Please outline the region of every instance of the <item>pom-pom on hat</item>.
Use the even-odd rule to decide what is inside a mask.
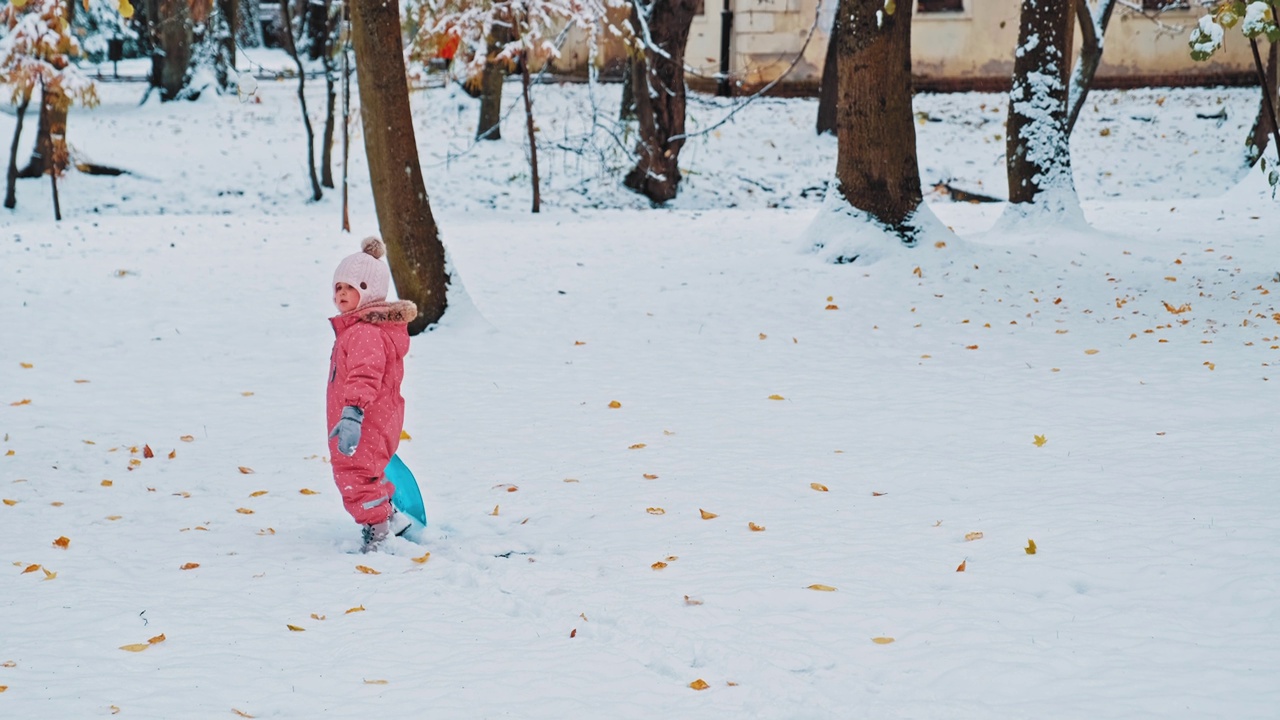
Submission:
[[[333,287],[340,283],[345,283],[356,289],[360,296],[359,307],[386,300],[390,284],[390,269],[381,259],[385,254],[385,245],[379,238],[370,236],[364,239],[361,244],[361,251],[346,257],[339,264],[333,276]]]

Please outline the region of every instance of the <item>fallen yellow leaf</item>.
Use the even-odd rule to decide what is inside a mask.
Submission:
[[[828,488],[824,485],[819,483],[814,482],[810,483],[810,487],[814,490],[820,492],[828,492]]]
[[[254,470],[248,467],[243,466],[239,466],[238,469],[241,474],[253,474]]]
[[[264,529],[260,529],[256,535],[263,536],[268,536],[276,534],[276,531],[272,528],[269,527]]]
[[[245,397],[249,397],[254,395],[254,391],[243,391],[245,392],[241,392],[241,395]]]
[[[144,458],[150,459],[154,458],[154,451],[150,448],[149,444],[145,444],[143,450],[143,454]]]
[[[200,567],[199,563],[189,562],[181,566],[180,570],[187,570],[194,569]]]
[[[306,488],[299,489],[299,494],[306,495],[316,495],[320,492]]]
[[[786,399],[783,396],[776,394],[772,394],[766,398],[770,400],[781,401]]]
[[[1100,351],[1096,349],[1086,349],[1084,354],[1091,355],[1098,354]]]
[[[109,708],[112,715],[116,715],[121,712],[121,708],[112,704]]]
[[[380,572],[370,567],[362,565],[357,565],[356,568],[358,571],[364,574],[376,575],[380,574]]]
[[[429,560],[431,553],[427,552],[423,556],[411,558],[414,563],[421,564],[425,564]]]
[[[101,487],[113,487],[113,481],[109,479],[105,479],[100,482]]]
[[[1028,539],[1028,546],[1024,549],[1027,555],[1032,555],[1036,554],[1037,550],[1036,544],[1034,540]]]
[[[573,478],[565,478],[562,482],[569,483],[577,483],[581,482],[577,479]]]
[[[956,572],[964,572],[966,569],[967,563],[967,559],[966,561],[962,561],[962,563],[957,567]]]
[[[653,515],[661,515],[665,514],[665,509],[658,507],[649,507],[645,509],[647,513]]]
[[[3,499],[4,505],[9,506],[15,506],[18,502],[17,500],[9,499]]]
[[[259,490],[261,491],[256,491],[250,494],[250,497],[259,497],[268,494],[269,491],[263,490]]]
[[[657,479],[659,476],[655,474],[644,473],[643,476],[646,479],[650,480]]]
[[[363,612],[366,610],[363,605],[353,607],[345,611],[344,614],[350,614],[359,612]]]
[[[254,514],[254,510],[247,508],[237,508],[236,512],[240,514],[244,514],[246,515],[250,514]]]
[[[812,584],[805,589],[827,592],[832,592],[837,591],[835,587],[823,584]]]
[[[152,646],[148,643],[137,643],[133,644],[121,645],[119,649],[130,652],[141,652],[146,650]]]
[[[661,561],[657,561],[650,566],[654,570],[661,570],[668,567],[668,563]]]
[[[1033,444],[1037,447],[1042,447],[1047,443],[1047,439],[1045,435],[1033,435]]]
[[[575,341],[574,344],[576,346],[582,346],[586,344],[584,341]]]
[[[29,399],[22,399],[22,400],[9,403],[12,406],[22,406],[31,404],[32,401]]]
[[[972,531],[974,532],[969,532],[964,536],[965,542],[973,541],[984,538],[984,533],[980,531]]]
[[[187,442],[193,442],[195,438],[191,435],[184,435],[180,437],[180,441]]]
[[[167,455],[168,459],[175,459],[176,457],[176,449],[174,449]]]
[[[872,642],[877,644],[886,645],[894,642],[896,640],[891,637],[872,637]]]
[[[491,513],[489,514],[492,516],[498,516],[500,507],[499,505],[495,505],[495,506]]]
[[[374,685],[386,685],[390,683],[386,680],[382,679],[365,679],[363,684]]]
[[[25,567],[21,574],[26,574],[34,572],[41,569],[41,565],[37,564],[32,564]]]
[[[290,624],[285,625],[290,631],[297,632],[305,632],[305,628],[297,626]]]
[[[408,441],[412,439],[409,433],[402,429],[400,436],[400,440]]]
[[[766,528],[753,522],[749,522],[748,525],[749,529],[753,532],[760,532],[765,531]]]
[[[61,536],[55,540],[54,540],[52,544],[57,547],[63,549],[67,549],[70,543],[70,539],[65,536]]]
[[[316,613],[311,613],[310,618],[320,621],[324,621],[327,617]]]
[[[700,509],[700,514],[702,519],[707,520],[712,519],[718,517],[718,514],[707,511],[703,509]]]
[[[13,456],[15,455],[15,451],[11,449],[9,449],[5,454],[6,457]]]
[[[44,580],[46,581],[54,579],[57,577],[57,573],[51,571],[46,568],[42,567],[41,569],[45,576]]]
[[[157,644],[166,641],[166,637],[163,633],[148,639],[148,644],[151,645]]]
[[[20,362],[20,366],[25,369],[31,369],[35,366],[31,363],[25,362]]]
[[[697,679],[690,683],[689,687],[697,691],[706,690],[710,685],[701,679]]]
[[[110,521],[120,520],[122,516],[118,515],[109,515],[111,516],[106,516],[105,520],[106,519]]]
[[[236,715],[243,718],[254,718],[255,716],[235,708],[232,708],[232,712]]]
[[[838,310],[839,308],[836,304],[832,303],[826,305],[825,310]]]
[[[608,405],[609,408],[617,409],[623,407],[619,401],[613,400]]]
[[[88,379],[77,379],[73,381],[77,384],[86,384],[90,382]]]
[[[633,450],[638,449],[642,449],[648,446],[644,443],[637,443],[632,445],[627,448]]]
[[[692,598],[685,594],[684,599],[685,604],[691,606],[699,606],[704,604],[704,601],[697,599]]]

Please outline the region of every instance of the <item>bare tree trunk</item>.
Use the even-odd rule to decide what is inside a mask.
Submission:
[[[25,115],[31,101],[31,93],[27,92],[22,97],[16,111],[16,120],[14,134],[11,146],[7,171],[6,193],[4,203],[5,208],[12,209],[16,207],[16,181],[18,177],[18,172],[16,162],[19,143],[24,123]]]
[[[58,174],[57,172],[50,172],[49,176],[51,181],[53,206],[55,215],[55,221],[61,221],[60,202],[57,180]]]
[[[350,6],[348,0],[342,0],[339,22],[341,30],[339,34],[342,56],[342,135],[343,139],[342,202],[342,229],[350,233],[349,192],[349,181],[350,111],[350,82],[352,71],[350,64]]]
[[[314,131],[308,114],[305,92],[305,69],[299,56],[296,43],[292,32],[286,32],[284,40],[286,44],[285,49],[294,61],[298,72],[298,94],[307,141],[307,162],[313,195],[312,200],[317,201],[323,198],[323,193],[317,174],[315,162],[315,144]],[[292,22],[290,14],[289,0],[280,0],[280,5],[286,26],[291,26]]]
[[[448,280],[443,246],[432,214],[420,166],[409,100],[398,3],[381,0],[351,0],[352,27],[366,151],[372,188],[380,229],[388,250],[388,259],[399,298],[416,302],[420,311],[416,320],[409,325],[410,334],[417,334],[440,319],[446,310]]]
[[[917,159],[915,125],[912,107],[910,5],[901,3],[892,15],[885,12],[883,0],[843,0],[837,10],[839,32],[833,38],[837,45],[838,108],[836,126],[838,141],[837,175],[839,191],[850,205],[868,214],[909,246],[915,245],[922,229],[916,222],[917,211],[923,200]]]
[[[833,22],[820,81],[818,110],[816,125],[816,134],[835,133],[837,129],[837,109],[839,72],[837,58],[837,39],[840,33],[840,13],[837,12]]]
[[[1245,167],[1253,167],[1266,151],[1272,137],[1277,131],[1275,117],[1280,114],[1280,80],[1277,73],[1278,58],[1280,58],[1280,42],[1271,42],[1265,71],[1261,79],[1262,89],[1257,116],[1253,124],[1246,145]],[[1268,100],[1272,107],[1268,112]]]
[[[537,156],[537,145],[530,89],[531,80],[527,53],[521,58],[521,71],[524,106],[526,111],[527,129],[529,142],[532,186],[532,213],[540,213],[540,185]]]
[[[636,15],[642,28],[648,27],[640,36],[648,39],[643,54],[636,57],[633,66],[633,85],[639,129],[636,165],[624,179],[624,185],[658,203],[663,203],[676,197],[681,176],[678,165],[679,153],[684,143],[686,100],[684,56],[692,20],[698,8],[697,0],[653,0],[646,19],[641,8]]]
[[[1082,39],[1081,54],[1071,75],[1068,103],[1067,135],[1070,136],[1086,99],[1102,57],[1104,46],[1104,35],[1115,7],[1115,0],[1099,0],[1097,15],[1092,11],[1087,0],[1074,0],[1079,25],[1081,29]]]
[[[42,92],[36,140],[32,153],[26,166],[18,172],[18,177],[23,179],[36,178],[48,173],[57,157],[54,136],[65,137],[69,106]],[[64,171],[67,166],[65,157],[58,171]]]
[[[502,46],[511,41],[511,30],[505,26],[495,25],[488,45],[486,59],[480,82],[480,115],[476,133],[476,140],[501,140],[502,93],[504,81],[509,71],[507,63],[496,58]]]
[[[332,0],[324,0],[325,31],[323,37],[322,55],[326,86],[326,108],[325,123],[322,135],[321,166],[321,183],[325,188],[335,189],[332,168],[332,150],[335,127],[335,120],[337,100],[337,69],[335,59],[335,51],[338,41],[336,16],[333,10]]]
[[[1055,209],[1065,209],[1070,205],[1077,207],[1070,160],[1069,137],[1067,133],[1068,63],[1073,23],[1072,7],[1074,0],[1023,0],[1007,125],[1006,158],[1010,202],[1014,204],[1037,203],[1053,190]],[[1057,194],[1069,192],[1070,200]]]
[[[156,32],[162,59],[159,80],[162,101],[170,101],[182,98],[187,87],[189,66],[191,61],[193,38],[193,31],[188,0],[158,0],[157,4],[158,16],[152,21],[158,23]]]

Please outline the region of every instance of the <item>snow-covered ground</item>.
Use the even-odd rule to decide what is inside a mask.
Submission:
[[[118,179],[71,176],[62,184],[65,221],[52,223],[46,183],[24,180],[0,238],[0,662],[0,717],[119,717],[760,718],[1272,718],[1280,699],[1280,497],[1274,484],[1280,372],[1280,212],[1253,177],[1241,183],[1239,145],[1257,99],[1247,89],[1097,93],[1075,141],[1075,170],[1092,232],[1049,229],[1032,237],[993,234],[1000,205],[933,204],[959,238],[892,254],[874,265],[827,266],[800,244],[834,164],[834,140],[812,136],[813,101],[761,101],[687,148],[688,181],[672,210],[649,210],[590,154],[553,149],[552,136],[573,147],[588,87],[538,88],[546,179],[543,214],[530,215],[518,114],[503,127],[505,140],[467,151],[476,102],[448,89],[415,98],[427,183],[464,290],[443,327],[415,339],[408,362],[405,458],[421,479],[431,521],[420,546],[396,540],[386,553],[362,556],[324,462],[323,387],[328,360],[331,269],[358,239],[339,234],[337,193],[309,204],[292,83],[263,83],[259,102],[209,96],[194,104],[137,107],[138,85],[103,85],[104,107],[71,115],[71,142],[89,158],[138,172]],[[920,96],[922,177],[1001,195],[1000,96]],[[352,169],[355,232],[376,232],[359,141]],[[696,128],[723,116],[718,101],[692,103]],[[1194,116],[1228,108],[1224,126]]]

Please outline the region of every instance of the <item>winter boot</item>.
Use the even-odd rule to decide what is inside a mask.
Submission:
[[[394,510],[392,514],[385,520],[378,523],[362,525],[362,534],[363,546],[360,552],[365,553],[377,550],[388,536],[401,536],[412,526],[412,520],[406,515]]]

